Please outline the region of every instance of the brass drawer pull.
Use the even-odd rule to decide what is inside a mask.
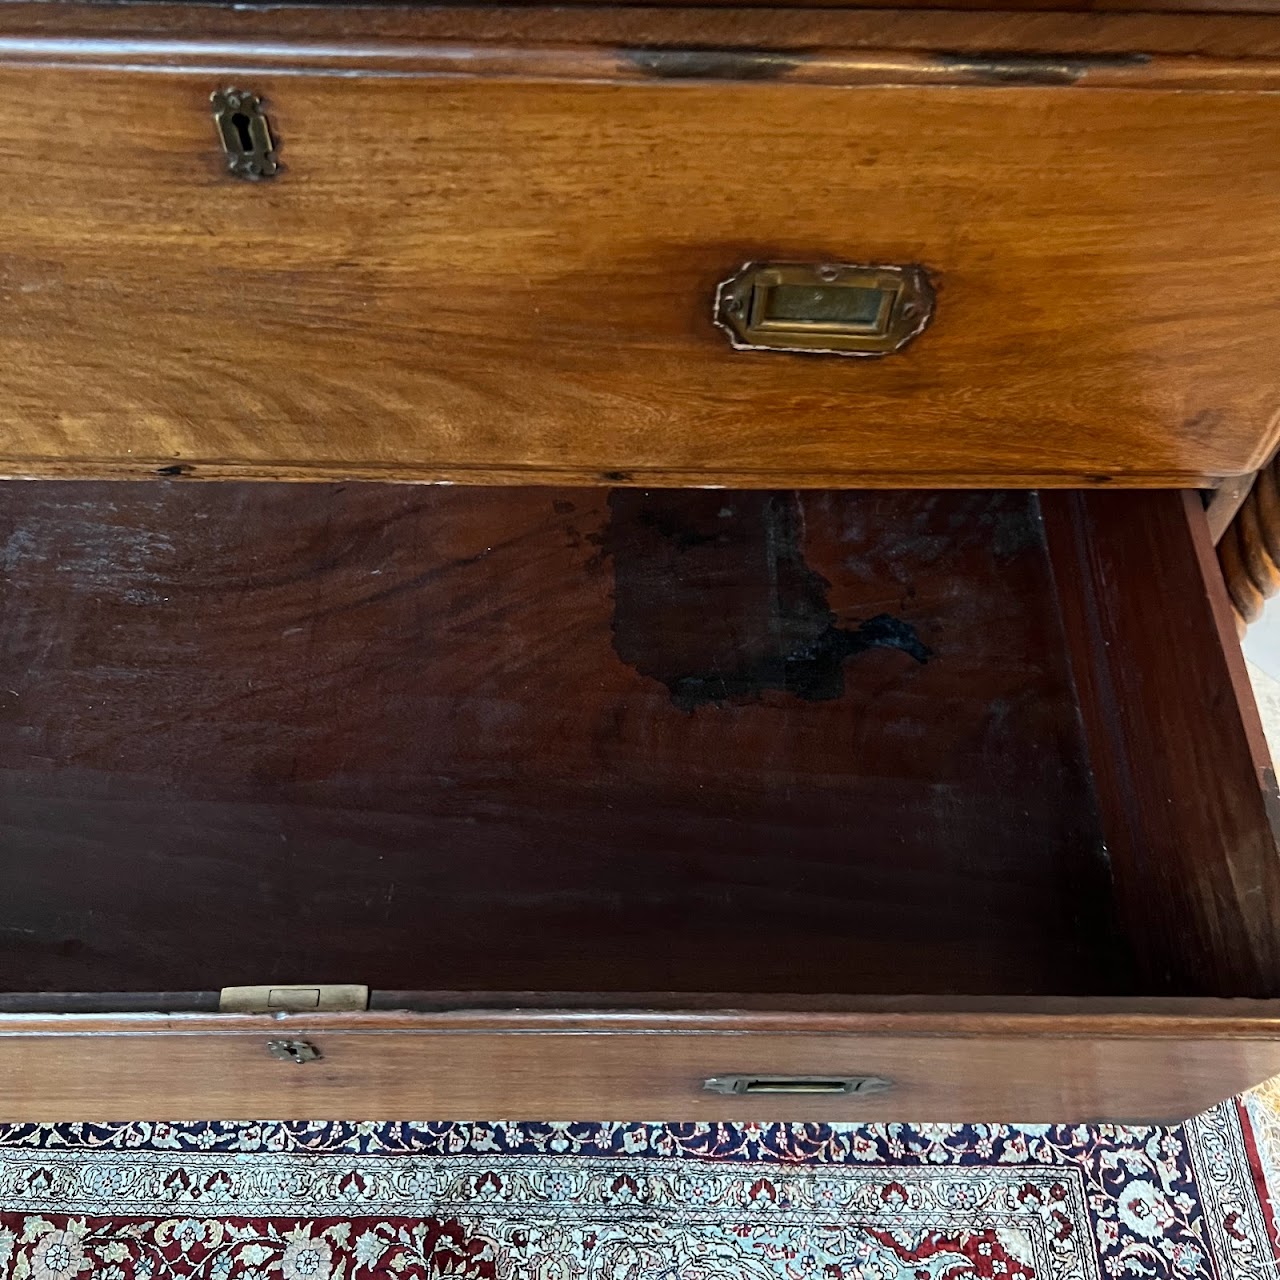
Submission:
[[[726,1095],[761,1094],[849,1095],[881,1093],[891,1088],[891,1081],[878,1077],[812,1077],[729,1075],[710,1078],[703,1082],[703,1090]]]
[[[932,317],[936,295],[926,271],[920,266],[865,266],[845,264],[749,263],[717,288],[714,321],[729,334],[732,345],[739,350],[767,350],[860,356],[883,356],[901,349],[922,332]]]
[[[211,98],[215,120],[231,174],[244,179],[257,180],[274,176],[279,169],[270,128],[259,97],[252,93],[229,88],[212,92]]]

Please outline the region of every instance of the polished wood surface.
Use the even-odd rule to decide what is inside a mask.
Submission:
[[[0,11],[0,172],[7,247],[0,268],[4,472],[25,475],[187,474],[217,476],[830,484],[1196,484],[1256,468],[1274,443],[1278,388],[1268,370],[1280,327],[1267,285],[1280,263],[1270,226],[1280,198],[1279,108],[1273,94],[1215,90],[1275,81],[1274,38],[1238,64],[1225,21],[1087,58],[1026,46],[993,58],[924,47],[923,28],[877,20],[804,51],[755,47],[721,54],[688,44],[604,44],[605,20],[586,15],[580,43],[561,17],[558,37],[466,40],[463,20],[403,17],[379,39],[265,34],[264,20],[211,19],[204,39],[188,17],[181,41],[140,33],[130,11],[114,33],[99,12],[58,5],[59,35],[21,6]],[[909,350],[876,362],[733,352],[710,321],[713,288],[749,257],[925,263],[939,288],[937,319]],[[227,176],[209,112],[209,91],[234,81],[265,96],[285,169],[275,181],[250,185]],[[30,184],[32,117],[40,118],[40,183]],[[974,40],[993,20],[960,13]]]
[[[817,85],[843,87],[1068,87],[1086,89],[1274,91],[1280,83],[1280,60],[1272,56],[1207,56],[1203,53],[1006,52],[854,47],[761,50],[753,47],[619,46],[588,41],[519,43],[455,40],[385,42],[365,37],[328,44],[311,39],[284,41],[252,51],[253,73],[387,75],[409,79],[442,78],[489,79],[527,83],[677,82],[685,85],[766,80],[777,86]],[[227,56],[225,44],[208,36],[182,44],[180,68],[175,66],[174,41],[88,36],[53,38],[0,35],[0,55],[5,65],[65,70],[90,68],[221,73]]]
[[[486,1115],[533,1116],[546,1120],[615,1119],[825,1121],[890,1120],[1002,1122],[1177,1121],[1280,1071],[1280,1023],[1274,1015],[1232,1016],[1233,1001],[1214,1015],[1161,1015],[1155,1005],[1095,1016],[1054,1013],[807,1015],[381,1014],[269,1017],[220,1016],[0,1017],[0,1120],[56,1120],[326,1118],[399,1115],[464,1120]],[[861,1097],[721,1096],[702,1089],[705,1078],[734,1073],[879,1076],[893,1082],[889,1092]],[[303,1039],[321,1052],[320,1060],[301,1065],[271,1058],[266,1043],[281,1038]]]
[[[1280,56],[1280,18],[1265,13],[1079,12],[1001,8],[997,10],[627,5],[401,6],[142,3],[127,5],[50,4],[45,0],[7,0],[0,9],[0,48],[8,58],[75,66],[107,56],[102,42],[114,43],[116,60],[159,60],[163,50],[218,67],[230,49],[252,48],[255,66],[269,65],[281,43],[285,60],[302,51],[332,55],[339,49],[420,50],[442,42],[533,47],[567,44],[617,49],[784,50],[799,53],[820,49],[964,52],[970,65],[982,54],[1084,55],[1083,71],[1105,69],[1108,59],[1121,58],[1139,72],[1145,55],[1200,56],[1209,59],[1254,59]]]
[[[1106,865],[1035,497],[1025,493],[790,493],[169,483],[0,485],[5,625],[0,631],[0,987],[11,991],[204,989],[267,981],[353,981],[384,988],[799,992],[1130,992],[1141,989],[1110,917]]]

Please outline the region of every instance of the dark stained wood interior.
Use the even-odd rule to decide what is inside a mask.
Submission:
[[[0,485],[0,857],[0,986],[10,991],[201,990],[257,981],[360,981],[382,989],[1103,994],[1135,983],[1111,919],[1107,869],[1035,494],[546,490],[372,486],[205,485],[177,482]]]
[[[1046,530],[1092,762],[1120,917],[1149,984],[1171,991],[1210,990],[1237,996],[1273,995],[1280,991],[1280,873],[1275,818],[1280,812],[1280,793],[1237,640],[1232,613],[1200,497],[1193,493],[1085,495],[1059,492],[1041,498]]]

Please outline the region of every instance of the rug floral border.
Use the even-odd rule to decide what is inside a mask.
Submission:
[[[16,1280],[68,1280],[89,1270],[107,1280],[146,1280],[157,1275],[338,1280],[358,1275],[559,1276],[946,1276],[958,1269],[991,1280],[1098,1280],[1121,1276],[1278,1280],[1263,1147],[1245,1104],[1226,1103],[1183,1125],[1170,1127],[1079,1126],[312,1122],[0,1126],[0,1273]]]

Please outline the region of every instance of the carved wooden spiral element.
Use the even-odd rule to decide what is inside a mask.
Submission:
[[[1219,559],[1237,617],[1237,624],[1240,630],[1259,617],[1266,600],[1280,591],[1280,458],[1270,463],[1258,473],[1252,488],[1218,545]]]

